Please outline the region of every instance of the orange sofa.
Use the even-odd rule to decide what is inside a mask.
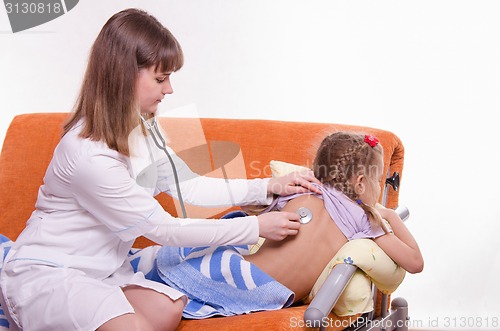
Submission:
[[[386,173],[398,172],[402,174],[404,155],[404,148],[399,138],[393,133],[379,129],[342,124],[295,122],[247,119],[181,118],[161,118],[160,122],[168,133],[169,145],[181,155],[185,155],[186,161],[194,170],[209,174],[215,168],[231,168],[231,163],[249,178],[271,176],[269,161],[278,160],[301,165],[310,166],[316,149],[324,136],[335,131],[344,130],[370,134],[377,136],[384,148]],[[26,222],[34,208],[38,190],[54,149],[60,138],[62,124],[67,117],[68,113],[35,113],[18,115],[13,120],[8,129],[0,156],[0,232],[14,241],[24,227]],[[182,320],[178,330],[294,330],[309,329],[303,321],[303,316],[307,306],[299,305],[277,311],[252,313],[247,315],[228,317],[217,317],[204,320]],[[329,321],[326,330],[341,330],[357,317],[337,317],[332,313],[328,317]],[[189,207],[189,217],[218,217],[229,210],[205,210]],[[156,197],[170,214],[177,215],[178,205],[169,196],[161,195]],[[375,316],[384,315],[390,299],[379,294],[377,298]],[[387,189],[385,199],[387,207],[395,208],[398,204],[398,191]],[[152,244],[144,238],[139,238],[136,242],[137,248]],[[224,155],[225,150],[221,146],[232,146],[230,155]]]

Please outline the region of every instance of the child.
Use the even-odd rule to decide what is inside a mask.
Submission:
[[[293,212],[304,206],[312,212],[312,220],[302,226],[299,234],[279,242],[265,241],[256,253],[249,255],[239,247],[232,247],[201,249],[181,249],[179,254],[166,247],[161,248],[158,255],[159,275],[162,280],[188,294],[191,301],[184,312],[185,317],[202,318],[217,314],[229,315],[261,310],[282,308],[307,297],[325,267],[344,244],[353,239],[368,238],[373,239],[395,263],[410,273],[419,273],[423,267],[423,260],[418,245],[395,211],[386,208],[377,203],[381,190],[380,184],[383,178],[383,149],[375,137],[344,132],[337,132],[326,137],[318,148],[313,167],[315,175],[321,182],[322,195],[314,194],[298,194],[285,197],[278,197],[268,209],[272,208]],[[195,277],[198,286],[192,286],[191,276]],[[209,301],[211,307],[199,307]],[[215,270],[220,265],[224,270]],[[252,289],[246,292],[241,290]]]
[[[313,165],[314,174],[323,184],[322,188],[323,195],[306,194],[294,197],[278,197],[275,204],[280,210],[293,211],[301,207],[305,207],[312,211],[313,219],[293,238],[288,238],[278,244],[267,240],[255,254],[244,258],[254,263],[272,277],[292,290],[295,294],[295,301],[301,300],[308,294],[322,270],[348,240],[364,238],[372,238],[393,261],[411,274],[421,272],[423,268],[423,259],[417,243],[396,212],[377,203],[380,196],[384,165],[382,147],[374,136],[342,132],[337,132],[326,137],[318,148]]]

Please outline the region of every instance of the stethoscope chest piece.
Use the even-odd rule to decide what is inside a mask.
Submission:
[[[299,222],[302,224],[306,224],[310,222],[312,220],[313,214],[312,216],[312,212],[310,209],[303,207],[301,207],[296,210],[297,215],[298,213],[300,217],[300,218]]]

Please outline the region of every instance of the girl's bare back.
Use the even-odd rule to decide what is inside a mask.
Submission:
[[[307,296],[321,273],[327,264],[347,241],[346,237],[342,233],[333,221],[324,206],[323,200],[312,195],[303,195],[288,202],[283,211],[289,211],[294,212],[301,207],[305,207],[312,211],[313,218],[309,223],[301,225],[298,235],[288,237],[282,241],[276,241],[266,240],[262,246],[255,254],[245,257],[245,259],[253,263],[276,280],[286,286],[295,293],[295,302],[300,300]]]

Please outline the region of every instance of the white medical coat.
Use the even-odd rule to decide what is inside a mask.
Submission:
[[[256,216],[227,220],[183,219],[174,218],[165,211],[153,196],[161,191],[176,196],[172,168],[164,153],[154,146],[150,137],[144,137],[138,130],[130,137],[131,156],[127,157],[109,148],[106,143],[79,138],[81,122],[62,138],[56,149],[39,191],[35,210],[7,256],[0,280],[3,297],[11,316],[18,323],[29,329],[43,329],[44,322],[49,327],[54,325],[55,316],[47,316],[46,311],[53,311],[60,315],[69,314],[61,323],[61,330],[95,328],[113,317],[133,310],[116,289],[131,284],[152,288],[168,295],[175,300],[183,295],[165,285],[145,280],[142,275],[135,274],[126,259],[128,253],[135,239],[143,235],[163,245],[182,246],[195,246],[256,243],[258,239],[258,224]],[[171,151],[180,179],[181,191],[186,202],[198,205],[213,206],[228,205],[232,202],[240,205],[269,203],[266,179],[248,180],[226,180],[197,176]],[[84,303],[71,304],[67,299],[70,289],[63,289],[60,283],[67,283],[78,290]],[[104,293],[100,283],[113,287],[112,294],[101,295],[97,292]],[[99,307],[104,301],[108,302],[109,312]],[[59,292],[58,296],[42,294],[48,292]],[[87,313],[81,306],[89,307]],[[78,283],[85,283],[79,290]]]

